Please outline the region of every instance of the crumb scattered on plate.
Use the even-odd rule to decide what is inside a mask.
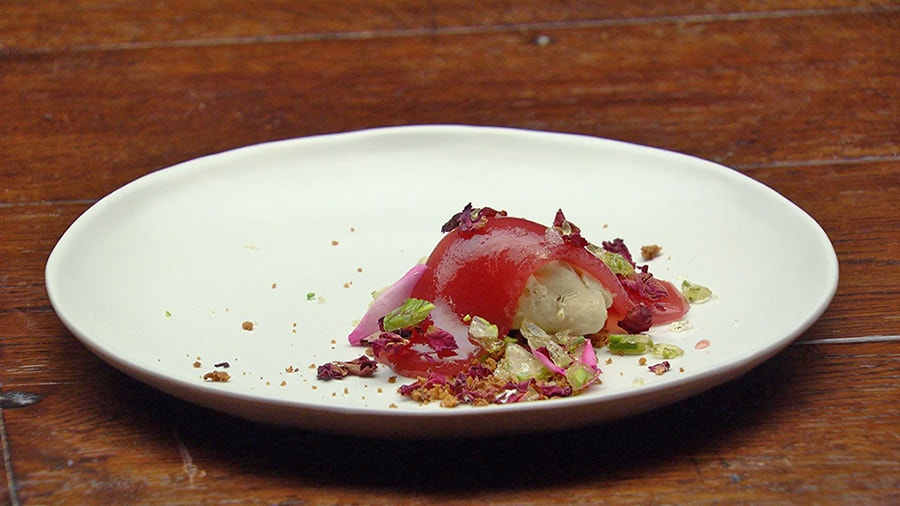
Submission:
[[[225,382],[229,381],[231,376],[225,371],[213,371],[206,373],[203,377],[204,380],[208,380],[214,382]]]
[[[662,247],[653,243],[652,245],[645,245],[641,247],[641,255],[644,260],[651,260],[659,255],[662,249]]]

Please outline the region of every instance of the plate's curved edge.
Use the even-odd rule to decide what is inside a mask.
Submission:
[[[483,135],[487,133],[514,135],[555,136],[581,142],[604,142],[693,159],[715,170],[725,169],[730,174],[770,191],[801,213],[818,231],[831,253],[827,270],[834,274],[829,293],[824,294],[815,311],[798,324],[796,331],[762,349],[757,356],[721,367],[713,367],[700,373],[690,380],[683,378],[662,384],[648,385],[644,391],[651,395],[670,396],[669,400],[647,408],[653,409],[735,379],[784,349],[822,316],[836,293],[839,273],[838,259],[827,233],[807,212],[769,187],[731,168],[687,154],[668,151],[661,148],[632,144],[625,141],[592,137],[588,135],[488,126],[450,125],[409,125],[369,129],[266,142],[207,155],[154,171],[132,181],[99,200],[75,220],[61,237],[49,255],[45,268],[45,284],[50,301],[65,326],[97,355],[124,373],[136,377],[167,393],[214,410],[233,414],[242,412],[240,406],[249,402],[275,411],[265,414],[245,412],[237,416],[263,422],[290,425],[305,429],[361,435],[370,434],[366,431],[358,431],[358,423],[347,423],[347,413],[383,426],[379,435],[407,436],[426,421],[432,435],[462,435],[453,428],[460,426],[459,418],[504,418],[509,416],[563,409],[578,411],[592,410],[608,402],[621,402],[616,396],[588,403],[577,402],[576,398],[549,402],[558,404],[518,409],[514,406],[502,407],[503,411],[493,410],[457,412],[382,412],[377,410],[323,407],[315,404],[262,401],[252,396],[208,388],[197,389],[197,385],[182,385],[198,395],[186,395],[169,385],[174,380],[135,364],[121,364],[60,311],[54,292],[53,283],[60,274],[56,269],[61,247],[68,235],[77,232],[77,225],[100,211],[112,199],[119,198],[148,178],[163,177],[171,171],[181,170],[238,153],[247,154],[277,145],[288,146],[298,143],[349,141],[367,136],[427,133],[437,135]],[[485,435],[533,430],[536,426],[530,422],[525,426],[508,425],[501,429],[494,427],[480,432]],[[293,418],[299,408],[315,414],[316,421],[301,421]],[[565,428],[584,424],[557,422],[550,429]],[[590,424],[618,418],[595,415]],[[323,426],[321,422],[333,418],[333,426]],[[648,410],[636,408],[625,416]],[[723,369],[730,369],[731,374],[723,374]],[[472,435],[471,426],[464,433]],[[704,386],[696,379],[707,381]]]
[[[782,347],[728,370],[727,374],[711,375],[708,381],[673,382],[654,388],[649,385],[642,395],[622,395],[589,402],[571,403],[575,398],[545,400],[539,403],[481,407],[463,406],[426,412],[369,410],[311,405],[297,405],[267,401],[227,391],[203,391],[193,388],[184,392],[172,388],[169,378],[161,378],[148,371],[149,376],[124,370],[113,362],[113,367],[167,394],[215,412],[255,422],[294,429],[360,437],[395,439],[440,439],[454,437],[490,437],[548,431],[570,430],[610,423],[665,407],[718,387],[742,377],[781,351]],[[604,409],[614,404],[615,410]]]

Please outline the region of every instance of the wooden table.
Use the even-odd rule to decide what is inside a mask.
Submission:
[[[491,0],[483,2],[351,1],[6,1],[0,4],[0,284],[0,377],[3,399],[0,422],[5,470],[0,475],[0,504],[246,503],[323,504],[781,503],[900,504],[900,317],[900,213],[900,5],[891,1],[797,0],[670,2]],[[44,290],[43,267],[53,245],[77,216],[106,194],[141,175],[195,157],[257,142],[380,126],[430,123],[493,125],[585,134],[656,146],[718,161],[772,187],[810,213],[834,240],[842,276],[835,300],[818,322],[787,349],[746,376],[694,398],[615,424],[565,432],[451,441],[385,441],[287,430],[232,419],[174,399],[120,374],[86,350],[57,320]]]

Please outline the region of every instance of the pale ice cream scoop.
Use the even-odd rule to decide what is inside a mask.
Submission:
[[[524,320],[530,320],[547,332],[554,333],[565,330],[577,335],[594,334],[604,327],[607,317],[607,308],[612,304],[612,297],[593,276],[575,269],[569,263],[562,261],[554,261],[544,265],[531,275],[519,300],[519,306],[513,322],[513,328],[518,328]]]

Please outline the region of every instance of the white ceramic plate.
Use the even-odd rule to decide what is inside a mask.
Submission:
[[[50,300],[64,324],[92,351],[123,372],[173,395],[213,409],[254,420],[343,433],[419,437],[486,434],[557,429],[616,419],[671,403],[741,375],[781,350],[819,317],[835,293],[838,273],[836,255],[825,233],[807,214],[772,190],[726,167],[681,154],[584,136],[483,127],[417,126],[372,130],[260,144],[198,159],[147,175],[112,193],[85,212],[65,233],[47,261],[46,280]],[[605,382],[583,395],[568,399],[478,408],[419,405],[398,395],[389,370],[381,367],[374,377],[316,381],[314,364],[356,358],[363,350],[348,345],[345,338],[371,299],[371,292],[393,282],[437,244],[440,225],[469,201],[549,224],[560,206],[591,242],[621,237],[634,249],[653,243],[663,245],[663,255],[651,262],[651,272],[677,283],[686,278],[711,287],[718,298],[688,312],[694,329],[673,334],[667,327],[652,329],[656,340],[680,345],[686,352],[665,375],[655,376],[634,357],[614,357],[599,351]],[[231,380],[224,383],[205,382],[201,376],[226,361]],[[241,329],[244,320],[255,323],[252,332]],[[711,344],[703,350],[694,349],[704,339]]]

